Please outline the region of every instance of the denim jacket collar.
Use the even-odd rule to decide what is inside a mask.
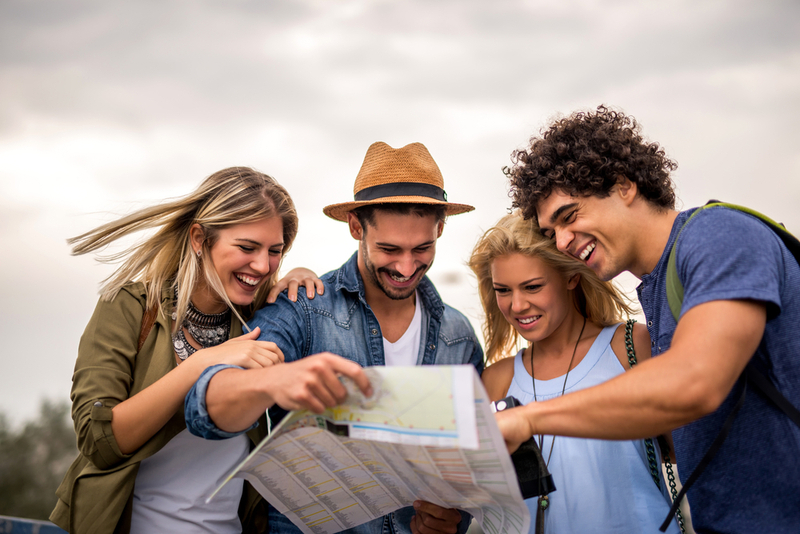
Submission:
[[[353,294],[357,294],[361,301],[366,304],[364,284],[358,268],[358,252],[355,252],[350,258],[337,272],[336,278],[333,285],[334,291],[346,291]],[[444,304],[430,279],[425,275],[420,282],[417,288],[425,310],[438,320],[441,320],[444,310]]]

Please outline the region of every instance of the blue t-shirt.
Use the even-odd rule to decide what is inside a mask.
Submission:
[[[685,291],[681,315],[696,305],[715,300],[756,300],[766,304],[768,315],[764,336],[753,359],[791,403],[800,406],[800,268],[792,255],[773,231],[755,217],[722,207],[702,211],[681,231],[677,251],[677,271]],[[693,523],[697,532],[755,533],[800,533],[800,431],[786,415],[750,386],[744,402],[721,449],[688,493]],[[669,349],[676,326],[666,298],[667,259],[680,229],[694,210],[688,210],[677,217],[665,250],[655,269],[643,278],[637,290],[646,318],[655,356]],[[711,444],[742,391],[742,382],[741,378],[718,410],[673,432],[678,463],[683,480],[687,479]]]

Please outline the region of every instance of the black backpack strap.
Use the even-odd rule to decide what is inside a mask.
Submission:
[[[751,363],[745,369],[744,373],[750,383],[770,400],[794,422],[794,424],[800,428],[800,410],[791,403],[774,385],[770,379],[759,371]]]
[[[658,530],[665,533],[675,515],[683,498],[688,490],[696,481],[712,460],[721,447],[729,432],[735,418],[743,405],[746,394],[748,377],[744,376],[742,391],[736,404],[726,419],[717,435],[709,448],[684,484],[677,496],[673,501],[672,505],[666,518]]]

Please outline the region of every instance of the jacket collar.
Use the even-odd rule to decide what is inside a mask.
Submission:
[[[356,252],[350,258],[337,272],[337,275],[333,283],[335,291],[344,291],[357,295],[362,301],[366,303],[364,286],[363,281],[358,268],[358,253]],[[425,309],[432,315],[437,318],[441,318],[444,311],[444,304],[440,296],[427,275],[424,275],[417,288],[417,290]]]

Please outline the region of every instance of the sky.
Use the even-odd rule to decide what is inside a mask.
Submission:
[[[65,240],[135,209],[188,193],[212,172],[234,165],[250,166],[274,176],[292,194],[300,215],[300,234],[284,263],[284,270],[301,264],[322,273],[341,265],[357,249],[345,226],[322,215],[323,205],[351,200],[353,182],[369,145],[379,140],[398,148],[414,141],[425,144],[442,171],[449,200],[478,208],[448,220],[430,275],[446,302],[467,314],[478,331],[482,322],[475,282],[465,264],[479,235],[505,214],[510,205],[503,167],[511,163],[510,155],[556,117],[606,104],[636,117],[647,139],[658,142],[679,166],[673,175],[682,209],[718,198],[760,209],[800,234],[800,4],[793,0],[731,1],[536,0],[389,0],[157,1],[3,0],[0,4],[0,358],[0,410],[15,425],[36,415],[42,398],[67,402],[79,338],[96,304],[100,282],[113,271],[90,256],[72,257]],[[618,281],[629,292],[637,283],[629,274]]]

